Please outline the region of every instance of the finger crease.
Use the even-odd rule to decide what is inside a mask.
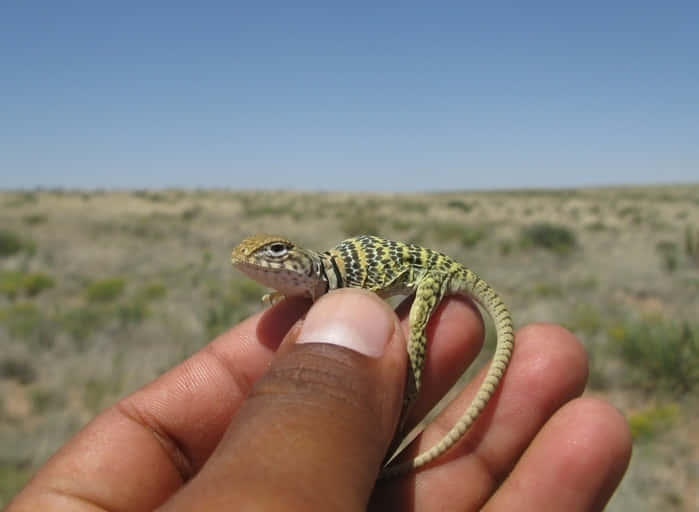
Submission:
[[[110,512],[115,512],[116,509],[111,509],[96,500],[70,492],[65,491],[59,488],[47,486],[47,492],[66,499],[75,503],[75,505],[82,505],[87,507],[91,510],[97,509]]]
[[[166,455],[182,478],[183,482],[189,481],[194,474],[193,465],[191,459],[187,455],[181,444],[176,437],[169,434],[160,422],[157,421],[152,415],[145,413],[135,406],[130,402],[121,401],[116,404],[117,410],[127,418],[151,433],[158,443],[163,449]]]

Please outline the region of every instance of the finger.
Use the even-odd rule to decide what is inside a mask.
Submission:
[[[163,510],[207,510],[236,509],[252,506],[260,510],[364,510],[398,419],[401,405],[407,358],[404,339],[396,315],[386,304],[373,294],[360,290],[339,290],[323,297],[311,308],[297,336],[292,336],[282,345],[268,372],[260,378],[234,418],[223,439],[200,473],[167,503]]]
[[[545,424],[514,469],[484,509],[493,511],[528,510],[554,511],[563,510],[569,512],[602,510],[620,481],[628,465],[631,453],[631,437],[627,423],[618,411],[602,400],[591,398],[579,398],[565,405]]]
[[[14,501],[10,510],[93,510],[99,508],[114,510],[152,510],[198,471],[220,440],[231,418],[244,399],[254,381],[267,369],[277,347],[290,327],[305,313],[311,303],[301,300],[288,300],[243,322],[219,337],[190,358],[95,418],[50,459]]]
[[[418,510],[440,510],[445,509],[478,510],[506,476],[532,439],[556,409],[582,392],[587,376],[587,363],[584,350],[577,340],[566,330],[555,325],[533,324],[517,331],[512,360],[495,394],[472,427],[454,447],[427,467],[405,477],[387,482],[377,487],[376,497],[377,511],[391,503],[399,510],[408,504]],[[456,399],[430,424],[420,438],[403,457],[414,456],[434,446],[455,423],[468,406],[483,378],[485,367]],[[453,485],[453,481],[468,482],[468,485]]]

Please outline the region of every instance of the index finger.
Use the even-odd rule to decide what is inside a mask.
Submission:
[[[114,510],[152,510],[178,489],[203,465],[221,438],[233,415],[245,398],[254,381],[264,373],[278,346],[288,331],[304,314],[310,305],[308,300],[292,299],[283,301],[272,308],[249,318],[220,336],[194,355],[96,417],[48,461],[10,505],[8,510],[92,510],[96,508]]]

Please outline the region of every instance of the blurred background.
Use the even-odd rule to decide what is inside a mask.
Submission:
[[[518,326],[531,321],[561,322],[579,337],[590,354],[589,393],[607,398],[626,415],[634,436],[634,454],[629,471],[607,510],[695,510],[699,503],[699,406],[696,394],[699,373],[699,123],[698,6],[693,3],[591,2],[572,7],[553,2],[499,3],[488,6],[404,3],[380,6],[356,2],[350,7],[244,7],[235,3],[125,2],[109,5],[79,2],[4,2],[0,7],[0,448],[0,507],[16,492],[46,458],[100,410],[182,360],[236,322],[259,309],[263,289],[229,267],[230,250],[243,237],[254,232],[278,232],[320,251],[353,234],[372,233],[440,249],[477,271],[502,294]]]

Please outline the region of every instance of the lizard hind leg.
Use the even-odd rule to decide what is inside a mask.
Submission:
[[[402,409],[396,436],[388,453],[393,455],[407,433],[406,426],[409,414],[419,393],[424,365],[427,343],[427,336],[426,332],[429,319],[443,297],[446,286],[442,274],[428,274],[421,279],[417,286],[414,300],[409,313],[409,336],[407,350],[410,362],[410,372],[407,380]]]
[[[421,389],[421,380],[427,346],[427,326],[430,318],[443,297],[446,288],[443,275],[435,273],[428,273],[418,282],[414,300],[409,313],[409,337],[407,350],[410,361],[411,371],[415,385],[413,396],[406,396],[406,400],[411,404]]]

